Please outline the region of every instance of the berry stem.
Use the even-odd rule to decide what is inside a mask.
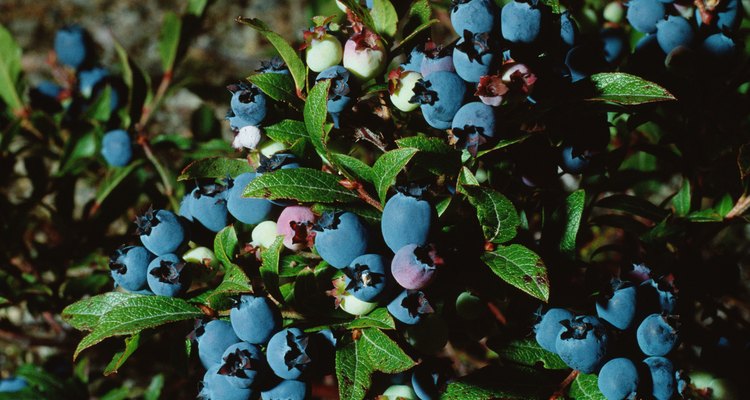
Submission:
[[[750,199],[747,195],[743,194],[738,200],[734,207],[729,211],[725,217],[727,219],[732,219],[740,216],[744,214],[750,207]]]
[[[567,388],[576,378],[580,372],[577,370],[573,370],[560,384],[556,392],[555,392],[550,396],[549,400],[555,400],[565,398],[565,393]]]

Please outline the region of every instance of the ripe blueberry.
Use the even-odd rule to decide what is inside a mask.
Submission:
[[[345,278],[346,291],[350,293],[358,299],[367,302],[371,302],[376,300],[386,287],[386,276],[383,258],[377,254],[365,254],[356,258],[346,267],[343,270]]]
[[[141,290],[145,288],[147,284],[147,274],[148,266],[155,256],[143,247],[139,246],[128,246],[119,249],[114,252],[110,258],[109,263],[111,274],[116,284],[131,292]]]
[[[389,312],[394,318],[407,325],[412,325],[416,324],[425,316],[434,312],[434,310],[425,297],[423,292],[414,290],[404,290],[388,304],[387,308]]]
[[[178,217],[170,211],[149,209],[144,215],[137,217],[136,222],[138,228],[136,232],[140,237],[141,241],[146,248],[157,256],[176,252],[183,244],[187,242],[187,236],[186,231]]]
[[[251,181],[255,179],[257,175],[251,172],[241,174],[229,182],[229,189],[226,198],[226,206],[229,213],[240,222],[253,225],[261,222],[267,219],[273,209],[273,204],[266,199],[246,198],[242,196],[245,189]]]
[[[560,330],[556,340],[555,348],[557,353],[569,367],[579,370],[584,373],[595,373],[600,367],[604,361],[608,346],[609,338],[605,325],[598,319],[592,316],[580,316],[572,319],[562,321],[563,326]]]
[[[561,330],[562,322],[574,319],[574,314],[565,309],[559,308],[551,308],[541,317],[539,321],[534,327],[536,342],[543,348],[554,353],[556,352],[556,342]]]
[[[132,159],[132,146],[130,138],[126,131],[119,129],[107,132],[103,137],[102,142],[101,154],[109,165],[117,167],[122,167],[127,165]]]
[[[222,355],[228,347],[236,343],[240,342],[234,331],[230,322],[222,320],[214,320],[201,324],[196,330],[196,337],[198,348],[199,357],[204,368],[208,369],[218,364],[222,361]]]
[[[606,363],[599,372],[598,379],[598,387],[602,394],[609,400],[619,400],[633,397],[637,390],[639,382],[638,372],[633,362],[626,358],[614,358]]]
[[[191,279],[189,268],[184,261],[174,254],[166,254],[158,257],[151,261],[148,268],[147,281],[150,290],[155,294],[161,296],[174,297],[183,293],[189,288]]]
[[[258,346],[244,342],[239,342],[229,346],[222,354],[218,373],[227,377],[227,381],[232,385],[239,388],[250,388],[257,384],[257,383],[263,375],[266,362],[263,354]]]
[[[649,356],[663,356],[669,353],[673,349],[676,344],[678,337],[677,331],[668,318],[660,314],[652,314],[643,320],[637,330],[636,337],[640,348],[643,353]]]
[[[242,295],[230,312],[230,320],[237,337],[252,344],[265,344],[271,337],[281,326],[281,315],[278,307],[267,298],[250,295]]]
[[[268,343],[266,351],[267,360],[268,364],[276,375],[283,379],[298,379],[310,368],[313,361],[311,352],[312,348],[311,344],[310,337],[297,328],[288,328],[280,331],[273,336]]]
[[[407,244],[423,245],[427,243],[428,236],[434,219],[434,210],[429,202],[422,199],[422,195],[426,192],[426,188],[413,186],[409,188],[400,188],[399,192],[386,202],[381,220],[381,229],[384,240],[390,249],[395,253]]]
[[[431,283],[434,279],[437,268],[443,264],[443,260],[438,256],[434,244],[419,246],[415,244],[410,244],[403,247],[396,252],[391,264],[391,272],[394,278],[400,285],[406,289],[420,289],[425,287]]]
[[[597,300],[596,307],[598,317],[608,322],[618,329],[623,330],[630,328],[634,322],[636,314],[636,287],[628,283],[617,280],[612,282],[612,291],[606,295],[602,296]]]
[[[368,246],[369,236],[366,227],[357,215],[350,212],[337,211],[323,213],[313,228],[316,232],[314,241],[316,250],[321,257],[332,266],[339,269],[346,267],[357,257],[365,253]]]

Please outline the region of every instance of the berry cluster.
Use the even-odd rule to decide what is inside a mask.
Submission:
[[[673,289],[666,279],[654,279],[638,280],[638,274],[632,274],[632,281],[613,280],[610,287],[599,295],[596,304],[596,316],[575,314],[565,308],[551,308],[542,315],[534,328],[536,340],[542,348],[557,354],[569,366],[584,373],[598,373],[598,388],[607,399],[632,398],[638,394],[659,400],[670,400],[676,391],[677,377],[672,362],[666,357],[676,346],[678,339],[676,324],[676,297]],[[638,351],[634,349],[633,338],[637,344]],[[632,354],[643,354],[635,359]]]

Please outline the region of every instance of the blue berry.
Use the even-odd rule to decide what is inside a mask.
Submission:
[[[496,120],[494,108],[481,102],[471,102],[462,106],[455,115],[451,124],[452,134],[472,155],[476,155],[478,148],[490,138],[494,137],[496,129]]]
[[[726,31],[733,32],[737,29],[742,18],[741,17],[739,8],[741,7],[738,0],[725,0],[720,2],[713,12],[714,15],[711,24],[715,26],[718,30],[723,32]],[[695,11],[695,17],[699,29],[704,24],[699,10],[696,6]]]
[[[153,259],[148,267],[147,282],[150,289],[154,294],[161,296],[174,297],[183,293],[190,287],[190,277],[189,270],[186,263],[174,254],[166,254]]]
[[[88,70],[83,70],[78,73],[78,91],[86,98],[91,98],[96,93],[96,89],[101,88],[106,82],[109,76],[109,72],[103,67],[95,67]]]
[[[240,388],[229,383],[228,377],[219,373],[220,365],[215,365],[207,370],[202,381],[202,388],[198,397],[204,400],[248,400],[256,396],[254,392],[251,388]]]
[[[733,40],[722,33],[716,33],[705,38],[701,46],[702,52],[707,55],[710,61],[715,61],[718,65],[725,61],[731,60],[736,52],[736,45]]]
[[[685,17],[670,15],[666,20],[662,20],[657,23],[657,41],[664,52],[669,53],[676,48],[680,46],[689,46],[693,40],[694,34],[692,27]]]
[[[400,65],[404,72],[410,71],[417,72],[421,74],[421,67],[425,54],[421,47],[417,46],[412,49],[407,57],[406,62]]]
[[[28,383],[25,378],[17,377],[8,377],[10,378],[0,379],[0,393],[13,393],[18,392],[28,387]]]
[[[76,25],[72,25],[59,29],[56,33],[54,41],[54,49],[59,63],[73,68],[77,68],[89,58],[91,50],[90,42],[84,29],[80,26]]]
[[[292,154],[286,153],[277,153],[268,158],[261,154],[260,157],[260,164],[255,173],[259,176],[265,173],[275,171],[279,169],[286,169],[299,168],[300,166],[297,157]],[[280,206],[288,206],[296,203],[292,200],[268,200],[273,204]]]
[[[577,26],[575,22],[567,10],[560,14],[560,38],[564,44],[570,47],[574,46],[578,35],[578,30]]]
[[[420,67],[418,71],[425,78],[433,73],[442,71],[445,72],[451,72],[455,71],[451,54],[448,48],[436,45],[434,42],[428,41],[424,47],[424,56],[422,57]]]
[[[657,29],[657,23],[663,19],[665,15],[665,7],[663,3],[658,0],[631,0],[628,4],[628,8],[626,16],[627,20],[635,30],[645,33],[654,33]]]
[[[675,388],[675,373],[673,365],[669,359],[662,357],[649,357],[642,361],[647,365],[651,378],[651,394],[655,400],[670,400],[674,394]]]
[[[280,74],[289,75],[290,72],[283,60],[283,59],[278,56],[275,56],[268,60],[261,60],[261,67],[255,71],[261,73],[276,73]]]
[[[496,22],[497,8],[495,4],[492,0],[453,0],[450,15],[451,23],[455,32],[462,36],[464,31],[468,31],[476,33],[488,32],[494,30]]]
[[[603,71],[607,68],[604,51],[600,47],[589,44],[583,44],[572,48],[568,51],[565,57],[565,65],[568,69],[570,73],[572,82],[577,82],[586,78],[595,73]]]
[[[580,316],[570,320],[561,321],[563,325],[557,337],[555,346],[556,352],[569,367],[579,370],[584,373],[595,373],[604,362],[608,346],[609,338],[605,325],[598,319],[592,316]]]
[[[613,293],[599,299],[596,304],[596,308],[598,317],[608,322],[618,329],[623,330],[630,328],[635,320],[637,299],[636,298],[636,287],[624,282],[617,280],[612,285]]]
[[[268,364],[276,375],[283,379],[298,379],[309,369],[312,362],[312,359],[309,336],[297,328],[288,328],[280,331],[273,336],[268,343],[266,351],[267,359]]]
[[[438,387],[439,374],[431,369],[425,364],[419,364],[414,369],[411,380],[412,387],[417,396],[421,400],[436,400],[440,398]]]
[[[252,344],[265,344],[271,337],[281,326],[281,315],[278,307],[267,298],[250,295],[242,295],[230,312],[230,320],[236,334],[241,339]]]
[[[539,37],[541,30],[542,16],[542,12],[539,8],[532,6],[529,2],[516,0],[508,2],[501,10],[501,30],[503,38],[512,43],[522,43],[526,44],[533,43]]]
[[[648,279],[639,285],[637,289],[638,312],[642,317],[655,313],[661,313],[672,314],[675,312],[677,299],[670,284],[660,279]]]
[[[632,361],[626,358],[614,358],[606,363],[601,369],[598,376],[598,387],[602,394],[609,400],[621,400],[635,395],[640,381],[636,367]]]
[[[59,98],[63,91],[62,87],[50,81],[42,81],[36,86],[32,88],[29,93],[32,108],[42,110],[49,113],[55,113],[61,111],[62,109]]]
[[[388,304],[387,309],[392,316],[399,321],[407,325],[412,325],[416,324],[425,316],[434,312],[434,310],[426,298],[423,292],[414,290],[404,290]]]
[[[261,400],[303,400],[307,398],[309,390],[307,383],[295,380],[284,380],[272,388],[261,393]]]
[[[316,232],[314,241],[316,250],[321,257],[332,266],[340,269],[346,267],[357,257],[365,253],[368,246],[369,236],[366,227],[357,215],[350,212],[338,211],[334,212],[324,212],[313,228]]]
[[[606,28],[601,30],[599,36],[603,46],[605,60],[612,65],[618,65],[622,59],[629,54],[630,46],[626,32],[621,28]]]
[[[122,167],[127,165],[132,159],[132,146],[130,138],[126,131],[119,129],[108,132],[103,136],[101,154],[109,165],[117,167]]]
[[[425,287],[433,281],[438,267],[444,262],[437,254],[434,245],[427,245],[421,246],[414,244],[410,244],[403,247],[396,252],[391,264],[391,272],[394,278],[400,285],[406,289],[420,289]]]
[[[227,381],[232,385],[239,388],[250,388],[263,376],[265,364],[265,357],[258,346],[244,342],[239,342],[229,346],[222,354],[218,373],[227,377]]]
[[[562,322],[571,320],[574,318],[574,314],[565,309],[559,308],[551,308],[545,313],[534,327],[536,342],[543,348],[551,352],[556,352],[556,341],[562,327],[563,327]]]
[[[669,353],[673,349],[676,344],[678,337],[677,331],[670,323],[667,317],[660,314],[652,314],[643,320],[637,330],[636,337],[640,348],[643,353],[649,356],[663,356]]]
[[[386,287],[386,283],[385,265],[382,257],[377,254],[366,254],[356,258],[343,270],[345,278],[346,290],[358,299],[367,302],[371,302],[376,300]]]
[[[210,184],[200,185],[193,190],[190,195],[191,196],[189,204],[190,210],[193,220],[210,231],[214,232],[218,232],[229,224],[229,218],[226,199],[227,195],[226,188],[222,185],[212,183]]]
[[[240,84],[227,86],[232,94],[230,105],[234,116],[239,117],[242,121],[248,125],[252,125],[256,126],[262,122],[265,118],[267,110],[267,102],[266,97],[257,86],[240,83]]]
[[[492,66],[495,52],[492,51],[492,46],[490,42],[490,32],[474,34],[468,31],[464,31],[464,35],[459,40],[454,48],[452,56],[453,63],[456,73],[465,81],[477,84],[482,76],[489,75],[490,67]]]
[[[315,81],[320,81],[326,79],[331,79],[331,83],[328,95],[327,105],[327,109],[334,122],[334,127],[339,128],[340,116],[349,106],[352,100],[351,93],[352,91],[349,84],[351,73],[345,68],[339,65],[335,65],[320,72]]]
[[[248,172],[238,176],[231,181],[231,185],[226,196],[226,206],[229,213],[235,218],[242,223],[254,225],[267,220],[273,208],[273,204],[266,199],[250,198],[243,197],[242,195],[247,185],[258,176],[254,173]]]
[[[230,322],[222,320],[213,320],[201,325],[196,331],[196,337],[198,348],[199,357],[204,368],[208,369],[218,364],[222,361],[222,356],[228,347],[236,343],[240,342],[234,331]]]
[[[427,243],[428,236],[434,219],[434,211],[430,203],[422,198],[426,188],[413,187],[409,188],[403,188],[386,202],[381,219],[381,229],[384,240],[390,249],[395,253],[407,244],[423,245]]]
[[[180,202],[179,210],[178,211],[178,215],[188,221],[193,222],[194,218],[192,214],[191,206],[192,204],[192,194],[190,193],[185,194]]]
[[[131,292],[142,290],[147,286],[147,273],[148,267],[154,256],[143,247],[139,246],[128,246],[116,250],[109,260],[109,267],[113,278],[116,284]]]
[[[590,158],[587,151],[579,152],[571,144],[562,148],[560,167],[566,172],[575,175],[582,174],[590,164]]]
[[[144,215],[137,217],[136,222],[138,228],[136,232],[140,237],[141,241],[146,248],[157,256],[175,252],[183,246],[187,241],[187,235],[185,229],[177,215],[168,210],[157,210],[149,209]]]

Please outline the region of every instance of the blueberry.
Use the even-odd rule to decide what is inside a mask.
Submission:
[[[271,337],[281,326],[281,315],[278,307],[267,298],[250,295],[242,295],[230,312],[230,320],[236,334],[241,339],[252,344],[265,344]]]
[[[675,373],[673,365],[669,359],[662,357],[649,357],[642,361],[647,365],[651,378],[651,393],[655,400],[670,400],[674,394],[675,388]]]
[[[347,69],[341,66],[335,65],[320,72],[317,77],[316,81],[327,79],[331,80],[328,96],[327,105],[327,110],[334,122],[334,127],[339,128],[340,117],[341,113],[348,109],[352,101],[350,83],[351,74]]]
[[[143,247],[139,246],[128,246],[119,249],[114,252],[110,258],[109,263],[111,274],[116,284],[131,292],[141,290],[145,288],[147,284],[147,274],[148,266],[155,256]]]
[[[13,393],[18,392],[28,387],[28,383],[25,378],[19,377],[8,377],[10,378],[0,379],[0,393]]]
[[[391,264],[391,272],[394,278],[400,285],[406,289],[420,289],[425,287],[433,281],[438,267],[442,265],[443,260],[438,256],[434,245],[427,245],[421,246],[414,244],[410,244],[403,247],[396,252]]]
[[[204,400],[248,400],[256,396],[254,392],[251,388],[240,388],[229,383],[228,377],[219,373],[220,365],[215,365],[207,370],[202,381],[202,388],[198,397]]]
[[[426,122],[435,129],[445,129],[449,128],[454,117],[462,105],[465,96],[467,92],[466,84],[455,72],[439,71],[433,73],[428,76],[423,73],[424,78],[416,83],[414,90],[415,95],[409,102],[419,103]]]
[[[88,70],[83,70],[78,73],[78,91],[86,98],[91,98],[96,92],[96,90],[106,83],[110,73],[104,67],[95,67]]]
[[[621,400],[635,395],[639,382],[638,372],[633,362],[626,358],[614,358],[606,363],[599,372],[598,379],[598,387],[602,394],[609,400]]]
[[[90,55],[92,47],[86,31],[80,25],[71,25],[58,30],[55,35],[54,42],[54,49],[59,63],[73,68],[77,68],[83,64]]]
[[[674,294],[672,286],[667,282],[662,279],[648,279],[639,285],[637,289],[637,308],[638,312],[642,318],[653,313],[660,313],[673,314],[676,310],[676,304],[677,300]]]
[[[442,71],[447,72],[452,72],[456,70],[453,64],[450,48],[446,48],[438,45],[431,41],[428,41],[424,47],[424,54],[418,71],[425,78],[433,73]]]
[[[239,116],[235,115],[235,114],[231,109],[228,110],[226,118],[229,122],[231,131],[236,134],[239,134],[239,132],[242,128],[250,126],[254,126],[251,121]]]
[[[401,68],[406,72],[413,71],[421,74],[421,68],[422,62],[425,56],[424,49],[420,46],[415,46],[410,52],[405,63],[401,64]]]
[[[572,48],[568,51],[565,57],[565,65],[568,69],[570,73],[572,82],[577,82],[587,78],[591,75],[598,72],[604,71],[607,67],[605,58],[605,54],[602,48],[591,44],[583,44]]]
[[[43,81],[29,91],[29,95],[32,108],[41,110],[50,113],[56,113],[62,110],[62,106],[60,103],[60,97],[63,92],[63,88],[55,83],[48,81]]]
[[[575,175],[580,174],[586,170],[590,163],[590,158],[588,152],[577,150],[573,145],[568,145],[563,147],[561,153],[560,167],[566,172]]]
[[[581,316],[562,321],[562,326],[557,337],[555,346],[556,352],[567,365],[584,373],[595,373],[604,362],[609,340],[605,325],[598,318],[591,316]]]
[[[731,60],[736,52],[736,45],[733,40],[722,33],[716,33],[705,38],[701,46],[701,49],[704,54],[708,56],[710,61],[714,61],[718,64]]]
[[[679,46],[689,46],[693,40],[694,34],[692,27],[685,17],[669,15],[666,20],[661,20],[656,24],[657,28],[657,41],[664,52],[669,53]]]
[[[261,400],[303,400],[307,398],[309,390],[308,384],[304,382],[295,380],[284,380],[272,388],[261,393]]]
[[[645,33],[654,33],[657,29],[657,23],[663,19],[665,15],[665,7],[663,3],[658,0],[631,0],[628,4],[628,8],[626,16],[627,20],[635,30]]]
[[[489,72],[495,58],[495,53],[492,48],[494,46],[490,42],[490,32],[474,34],[465,30],[463,35],[455,45],[452,56],[454,68],[457,74],[465,81],[473,83],[478,83],[481,77],[489,74]]]
[[[233,179],[226,196],[226,206],[229,213],[240,222],[253,225],[260,223],[268,218],[273,209],[273,204],[266,199],[248,198],[242,196],[245,189],[251,181],[255,179],[257,175],[251,172],[247,172],[240,175]]]
[[[126,131],[119,129],[107,132],[102,139],[102,143],[101,154],[109,165],[117,167],[122,167],[127,165],[132,159],[132,146],[130,138]]]
[[[200,185],[191,192],[189,206],[193,220],[210,231],[214,232],[218,232],[229,224],[229,218],[226,199],[227,195],[226,188],[222,185],[214,183]]]
[[[268,364],[276,375],[283,379],[298,379],[309,369],[313,361],[311,352],[312,350],[309,336],[297,328],[288,328],[280,331],[273,336],[268,343],[266,351],[267,359]]]
[[[539,36],[541,32],[542,15],[542,11],[537,7],[532,6],[529,2],[516,0],[508,2],[501,10],[501,30],[503,38],[512,43],[522,43],[526,44],[533,43]]]
[[[343,270],[345,278],[346,290],[358,299],[367,302],[371,302],[376,300],[386,287],[386,277],[384,260],[379,254],[365,254],[356,258],[346,267]]]
[[[675,347],[678,337],[677,330],[673,327],[668,318],[660,314],[652,314],[643,320],[637,330],[636,337],[640,348],[643,353],[649,356],[663,356],[669,353]]]
[[[266,96],[256,86],[243,83],[227,86],[232,94],[230,104],[233,114],[241,119],[248,124],[256,126],[262,122],[265,118],[267,110],[267,103]]]
[[[571,47],[575,45],[578,34],[578,29],[575,21],[570,15],[569,11],[565,11],[559,15],[560,21],[560,37],[563,43],[568,46]]]
[[[492,0],[453,0],[452,2],[450,18],[454,31],[460,35],[465,31],[479,33],[493,31],[496,23],[497,8],[495,4]]]
[[[452,134],[472,155],[476,155],[480,145],[486,142],[488,138],[494,137],[496,129],[496,121],[494,108],[481,102],[471,102],[462,106],[455,115],[452,122]]]
[[[312,230],[315,220],[315,216],[309,208],[301,206],[287,206],[280,214],[277,221],[277,233],[284,236],[284,246],[289,249],[294,251],[298,251],[311,246],[313,241],[314,236]]]
[[[413,187],[409,188],[402,188],[386,202],[381,219],[381,229],[383,237],[387,245],[395,253],[407,244],[425,245],[435,216],[433,208],[429,202],[422,199],[422,195],[426,192],[426,188]]]
[[[178,213],[179,216],[192,223],[194,219],[193,217],[191,207],[193,198],[191,193],[185,194],[180,202]]]
[[[323,213],[313,228],[316,232],[314,241],[316,250],[321,257],[332,266],[339,269],[346,267],[357,257],[365,253],[368,246],[369,236],[366,227],[357,215],[350,212],[337,211]]]
[[[440,398],[438,387],[439,374],[431,369],[425,364],[419,364],[414,369],[411,380],[412,387],[415,393],[420,400],[436,400]]]
[[[170,211],[149,209],[144,215],[137,217],[136,222],[138,228],[136,232],[140,237],[141,241],[146,248],[157,256],[175,252],[182,247],[183,244],[187,242],[187,237],[185,229],[177,216]]]
[[[726,32],[724,31],[734,32],[738,27],[742,19],[740,14],[740,5],[738,0],[726,0],[720,2],[713,12],[713,17],[711,24],[716,26],[719,31]],[[696,6],[695,13],[695,18],[699,28],[704,24],[699,10]]]
[[[607,62],[613,66],[619,64],[622,59],[629,54],[630,46],[626,32],[621,28],[605,28],[600,31],[599,37],[604,49],[604,57]]]
[[[574,314],[565,309],[559,308],[551,308],[545,313],[534,327],[536,342],[543,348],[554,353],[556,352],[556,342],[562,326],[562,322],[574,319]]]
[[[287,75],[291,73],[282,58],[278,56],[275,56],[268,60],[261,60],[261,67],[255,71],[261,73],[275,73]]]
[[[258,346],[244,342],[240,342],[230,345],[222,354],[218,373],[227,377],[227,381],[232,385],[239,388],[248,388],[252,387],[258,383],[263,375],[266,362],[263,354]]]
[[[636,287],[628,283],[617,280],[612,283],[612,292],[606,296],[601,296],[596,303],[596,308],[598,317],[608,322],[618,329],[623,330],[628,329],[634,324],[636,313]]]
[[[394,318],[407,325],[413,325],[419,322],[423,316],[433,313],[434,310],[427,300],[423,292],[414,290],[404,290],[388,304],[387,308],[389,312]]]
[[[236,343],[240,342],[234,331],[230,322],[222,320],[213,320],[199,326],[196,330],[196,337],[198,348],[199,357],[204,368],[208,369],[218,364],[222,361],[222,355],[228,347]]]
[[[343,58],[343,66],[362,82],[365,82],[376,77],[381,74],[387,63],[386,50],[381,38],[375,33],[366,28],[359,32],[355,33],[346,43],[344,47]]]
[[[158,257],[151,261],[148,267],[147,282],[150,289],[154,294],[161,296],[174,297],[183,293],[189,288],[191,279],[189,269],[184,261],[174,254],[166,254]]]

